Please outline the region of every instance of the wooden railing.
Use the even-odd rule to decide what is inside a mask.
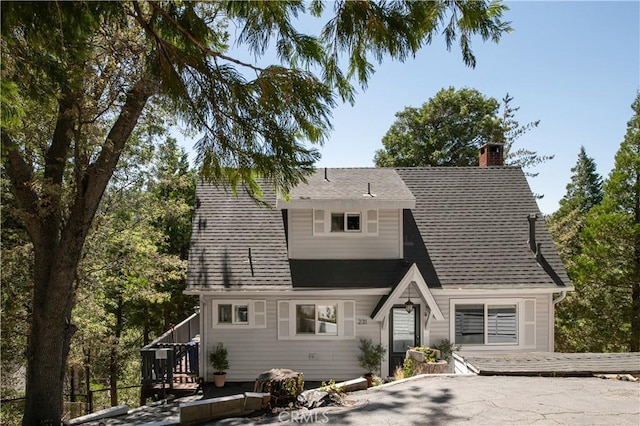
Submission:
[[[166,388],[169,392],[173,390],[177,383],[197,383],[199,375],[199,340],[194,338],[199,335],[199,314],[195,313],[188,318],[141,349],[142,382],[143,388],[154,388],[160,386],[163,394]]]

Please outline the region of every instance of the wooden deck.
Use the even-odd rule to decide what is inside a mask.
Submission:
[[[595,374],[623,374],[640,375],[640,353],[559,353],[537,352],[515,353],[497,353],[467,352],[455,352],[455,362],[465,363],[470,371],[480,375],[509,375],[532,376],[591,376]]]

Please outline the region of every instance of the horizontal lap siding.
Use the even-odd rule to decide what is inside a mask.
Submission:
[[[379,210],[378,235],[374,236],[346,235],[314,236],[312,232],[312,210],[293,210],[288,211],[289,228],[290,232],[289,239],[289,256],[293,259],[354,259],[354,253],[357,253],[357,259],[395,259],[400,258],[400,225],[399,210]]]
[[[331,379],[340,380],[358,377],[364,373],[358,364],[357,358],[359,354],[358,338],[370,338],[377,344],[380,339],[380,324],[368,319],[367,325],[356,325],[356,340],[277,340],[277,300],[316,300],[295,294],[280,298],[274,297],[256,297],[267,301],[267,327],[262,329],[212,329],[211,324],[211,310],[212,300],[208,299],[206,308],[207,334],[205,359],[207,363],[207,380],[213,380],[211,368],[208,363],[208,354],[218,342],[223,342],[229,353],[229,367],[227,379],[231,381],[253,381],[261,373],[272,368],[286,368],[304,373],[305,380],[324,381]],[[356,318],[368,318],[380,296],[352,297],[356,302]],[[317,354],[317,359],[309,360],[309,354]]]
[[[438,321],[432,320],[429,327],[430,345],[434,346],[438,344],[444,339],[450,339],[449,324],[450,326],[450,315],[449,311],[451,299],[470,299],[477,298],[479,303],[485,299],[504,298],[512,298],[535,299],[536,305],[536,351],[549,351],[549,324],[553,319],[549,315],[549,298],[552,296],[548,294],[534,295],[521,295],[505,293],[493,296],[490,295],[473,297],[462,294],[456,297],[435,295],[435,299],[444,317],[444,321]],[[493,347],[487,346],[487,350],[504,351],[531,351],[531,349],[521,349],[505,347]]]

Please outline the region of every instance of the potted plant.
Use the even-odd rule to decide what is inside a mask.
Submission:
[[[228,351],[224,346],[222,342],[218,343],[218,344],[213,352],[211,352],[209,356],[210,362],[214,369],[214,382],[216,387],[223,387],[225,382],[226,376],[226,371],[229,367],[228,356]]]
[[[357,357],[361,367],[367,371],[367,372],[364,376],[367,380],[368,387],[372,386],[373,382],[373,372],[379,371],[382,360],[386,353],[386,349],[380,344],[374,345],[371,339],[362,339],[361,337],[359,347],[361,354]]]

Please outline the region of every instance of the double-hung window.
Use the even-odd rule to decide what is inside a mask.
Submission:
[[[320,304],[296,304],[296,335],[311,335],[315,334],[330,335],[338,335],[337,318],[337,304],[326,305]]]
[[[479,303],[452,302],[453,321],[453,339],[455,344],[470,345],[519,345],[522,320],[523,316],[519,315],[521,302],[506,300],[493,302]]]
[[[331,232],[361,232],[361,213],[331,213]]]
[[[279,300],[277,316],[278,324],[278,340],[342,340],[355,338],[355,301],[351,300]]]
[[[264,328],[266,325],[266,302],[263,300],[220,300],[214,302],[212,315],[214,328]]]

